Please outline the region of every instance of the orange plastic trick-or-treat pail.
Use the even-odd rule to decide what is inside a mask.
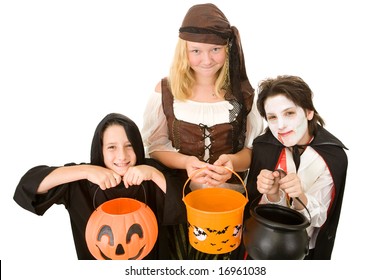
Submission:
[[[130,260],[143,259],[153,248],[156,242],[158,234],[158,227],[156,218],[154,213],[147,204],[131,198],[117,198],[105,202],[98,207],[91,215],[87,223],[85,235],[87,246],[93,256],[99,260]]]
[[[237,191],[219,187],[205,188],[192,191],[186,195],[184,191],[186,186],[191,179],[198,171],[193,174],[185,183],[183,189],[183,200],[186,206],[187,214],[189,241],[192,246],[199,251],[211,254],[221,254],[230,252],[237,248],[241,244],[241,239],[243,223],[244,208],[248,201],[247,190],[245,184],[239,175],[230,169],[226,168],[236,176],[238,177],[245,189],[245,195]]]

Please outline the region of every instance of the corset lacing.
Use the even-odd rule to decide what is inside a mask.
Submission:
[[[205,162],[209,163],[210,159],[211,140],[210,135],[209,128],[208,126],[201,123],[199,125],[203,130],[203,136],[202,134],[204,141],[204,147],[205,149],[204,158],[203,158]]]

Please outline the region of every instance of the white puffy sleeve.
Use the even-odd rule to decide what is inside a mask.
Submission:
[[[245,147],[249,148],[251,149],[253,145],[253,140],[263,132],[264,126],[264,120],[261,116],[257,108],[257,94],[255,94],[251,110],[247,117],[247,129],[246,134]]]
[[[154,92],[150,97],[147,103],[143,118],[143,126],[141,132],[145,149],[146,154],[147,158],[151,152],[158,151],[176,151],[168,137],[168,129],[166,117],[163,111],[162,104],[162,97],[160,92]]]

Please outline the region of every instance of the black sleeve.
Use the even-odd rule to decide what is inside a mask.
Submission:
[[[148,159],[147,164],[152,166],[156,168],[163,173],[166,180],[166,186],[167,184],[166,192],[163,203],[163,207],[159,207],[163,213],[162,220],[163,225],[171,225],[183,223],[187,223],[187,216],[186,209],[185,205],[183,201],[183,190],[184,184],[187,179],[187,175],[185,171],[181,170],[177,170],[171,169],[165,166],[159,162],[153,159]]]
[[[16,188],[13,199],[18,205],[27,210],[33,213],[38,215],[42,215],[54,204],[64,204],[64,201],[60,200],[62,199],[67,188],[63,185],[54,188],[50,190],[44,194],[38,194],[36,193],[39,186],[45,177],[59,167],[52,167],[41,165],[32,168],[25,173],[21,178],[19,183]],[[75,165],[73,164],[67,164],[70,165]]]
[[[258,201],[261,199],[262,195],[257,189],[257,177],[262,169],[274,170],[275,167],[279,158],[279,156],[284,146],[279,146],[267,143],[259,142],[257,144],[255,139],[253,146],[251,163],[247,180],[247,185],[248,195],[249,201],[245,209],[245,217],[249,217],[249,211],[252,205],[257,205]],[[261,136],[257,138],[259,140]]]

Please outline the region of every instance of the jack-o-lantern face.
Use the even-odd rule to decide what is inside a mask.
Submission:
[[[102,238],[106,235],[108,239],[107,241],[111,247],[116,246],[115,247],[115,256],[120,257],[126,253],[124,248],[122,244],[120,243],[115,246],[115,236],[113,232],[111,226],[105,225],[99,230],[97,238],[96,247],[98,248],[103,259],[108,260],[112,259],[104,253],[100,247],[102,244],[106,249],[107,244],[102,243]],[[133,235],[136,234],[138,235],[138,238],[143,238],[143,232],[142,227],[138,224],[133,224],[129,229],[126,235],[126,244],[129,244]],[[133,257],[127,259],[132,260],[138,259],[143,252],[145,245],[143,245]]]
[[[86,242],[91,253],[96,259],[109,260],[129,260],[142,259],[152,250],[157,239],[158,230],[156,217],[150,208],[144,204],[136,200],[128,198],[119,198],[106,202],[97,208],[91,215],[86,228]]]
[[[208,253],[220,254],[222,253],[229,252],[237,248],[240,243],[242,231],[242,225],[237,225],[233,227],[227,226],[222,229],[215,229],[209,228],[203,229],[199,227],[188,224],[191,229],[192,227],[192,238],[190,232],[190,239],[192,239],[194,244],[198,250],[202,250],[203,247],[206,248]]]

